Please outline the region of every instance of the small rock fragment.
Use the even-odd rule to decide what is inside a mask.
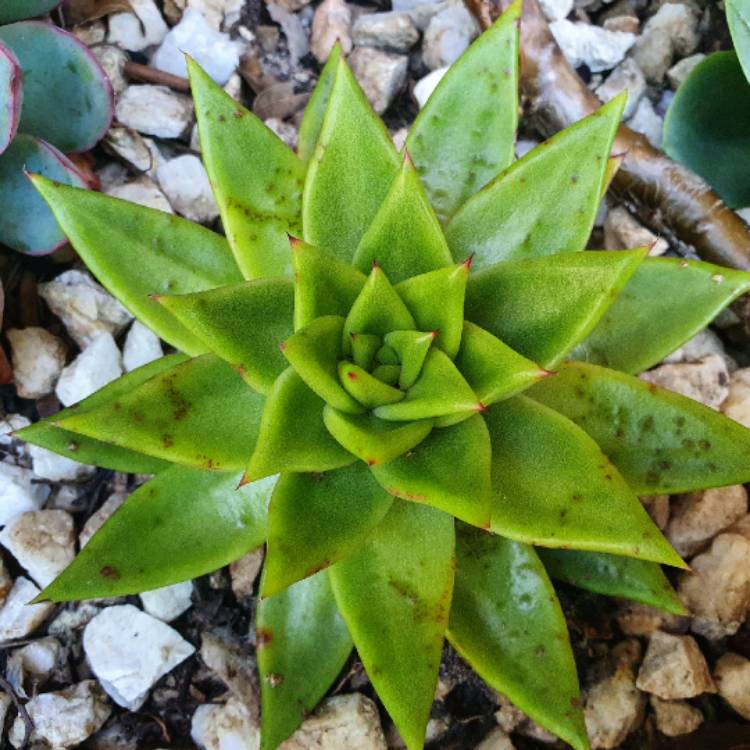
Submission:
[[[666,700],[691,698],[706,692],[715,692],[715,687],[711,678],[705,659],[696,642],[691,636],[674,635],[658,631],[651,638],[642,664],[638,673],[636,685],[639,689]]]
[[[138,52],[160,43],[168,32],[168,28],[154,0],[129,0],[134,12],[117,13],[109,16],[109,32],[108,41],[112,44],[116,44],[127,51]]]
[[[87,625],[83,636],[83,647],[90,666],[104,689],[117,704],[135,712],[145,701],[149,690],[162,677],[192,654],[196,650],[171,627],[131,605],[126,604],[107,607],[94,617]]]
[[[415,85],[413,90],[413,94],[419,105],[420,109],[424,107],[429,98],[437,86],[449,69],[449,66],[444,66],[433,71],[419,80]]]
[[[637,16],[627,13],[620,15],[607,17],[604,21],[602,25],[606,30],[611,31],[624,32],[636,34],[640,33],[640,22]]]
[[[0,526],[5,524],[17,515],[30,511],[37,510],[43,506],[50,494],[50,487],[35,481],[36,477],[31,470],[0,461]]]
[[[13,585],[12,579],[8,571],[4,560],[0,556],[0,606],[4,603]]]
[[[548,21],[552,22],[564,19],[571,13],[574,4],[574,0],[540,0],[539,4],[544,14]]]
[[[349,61],[353,72],[374,110],[378,114],[383,114],[388,108],[397,94],[406,84],[408,65],[408,57],[404,55],[396,55],[372,48],[366,47],[357,47],[350,56]]]
[[[53,610],[54,605],[48,602],[36,604],[29,604],[41,591],[28,579],[20,575],[16,580],[0,611],[0,642],[23,638],[27,636],[40,626]]]
[[[170,214],[174,213],[169,200],[150,177],[143,175],[128,182],[111,188],[106,191],[107,195]]]
[[[123,348],[123,364],[125,371],[129,372],[158,359],[163,356],[163,352],[160,339],[152,330],[136,319],[132,325],[126,336]]]
[[[264,556],[262,547],[244,555],[230,564],[229,569],[231,580],[232,591],[237,599],[241,600],[249,598],[254,593],[254,585],[261,568]]]
[[[198,747],[204,750],[258,750],[260,739],[260,728],[252,721],[247,710],[238,699],[231,696],[225,705],[205,704],[198,707],[193,715],[191,727],[191,737]]]
[[[597,87],[596,94],[602,102],[607,102],[623,91],[627,91],[627,101],[623,114],[624,119],[631,117],[635,112],[638,105],[646,90],[646,84],[645,77],[635,61],[630,58],[626,59],[616,67],[602,84]],[[633,247],[637,245],[628,245],[624,247]]]
[[[667,78],[671,88],[676,91],[682,84],[697,65],[705,58],[705,54],[701,53],[697,53],[679,61],[667,71]]]
[[[494,715],[495,719],[502,730],[509,734],[515,732],[520,735],[545,743],[555,742],[556,738],[537,724],[513,704],[504,695],[497,693],[496,698],[499,706]]]
[[[641,496],[640,500],[649,515],[660,530],[664,530],[668,524],[670,512],[670,499],[668,495],[655,495],[651,496]]]
[[[69,406],[80,401],[122,375],[121,355],[111,335],[107,333],[103,333],[88,346],[83,351],[73,362],[64,369],[58,381],[55,392],[62,405]]]
[[[732,652],[727,652],[717,661],[714,671],[714,677],[719,695],[741,716],[750,722],[750,660]]]
[[[450,3],[447,7],[435,14],[430,21],[425,32],[423,43],[423,59],[428,68],[432,70],[451,65],[467,49],[469,45],[479,34],[479,28],[476,20],[469,12],[463,3]]]
[[[712,354],[720,356],[725,362],[730,373],[734,372],[737,368],[737,364],[726,352],[722,342],[718,335],[710,329],[704,329],[686,342],[678,349],[664,359],[664,363],[694,362]],[[731,389],[731,377],[730,379],[730,391]]]
[[[609,250],[618,250],[626,248],[650,247],[649,256],[663,255],[670,247],[665,239],[658,237],[645,227],[622,206],[617,206],[609,211],[604,223],[604,234],[605,248]]]
[[[688,622],[687,618],[672,614],[660,609],[645,604],[634,602],[625,602],[619,606],[616,616],[617,624],[624,634],[629,636],[650,637],[658,630],[679,633],[687,631]]]
[[[30,686],[30,690],[25,690],[26,693],[36,694],[38,690],[50,677],[57,666],[63,652],[63,648],[58,640],[49,637],[35,640],[20,648],[14,650],[8,658],[7,669],[9,680],[18,688],[22,689]],[[13,673],[13,679],[9,676]]]
[[[22,329],[8,329],[7,336],[10,344],[16,390],[20,398],[36,399],[51,393],[65,363],[66,353],[66,346],[61,340],[41,327],[29,327]]]
[[[124,74],[124,68],[125,64],[129,59],[128,55],[120,47],[110,44],[98,44],[90,48],[91,52],[96,58],[107,76],[111,82],[114,94],[118,96],[124,91],[127,86],[127,80]]]
[[[29,445],[28,450],[32,460],[33,472],[37,477],[56,482],[77,482],[84,481],[92,477],[96,470],[94,466],[87,465],[58,454],[39,446]],[[74,448],[72,443],[67,447]]]
[[[662,142],[663,120],[657,113],[648,98],[642,97],[639,102],[634,114],[627,121],[628,127],[637,132],[642,134],[655,148],[660,149]]]
[[[515,750],[514,746],[509,736],[499,727],[492,729],[485,737],[473,750]]]
[[[724,401],[729,393],[729,375],[725,361],[720,356],[711,354],[695,362],[690,363],[668,364],[662,365],[641,375],[642,380],[662,387],[697,401],[717,410]]]
[[[325,63],[333,47],[339,41],[343,54],[348,55],[352,48],[351,26],[352,22],[351,10],[344,0],[324,0],[317,8],[313,19],[310,46],[312,53],[321,64]]]
[[[407,53],[416,43],[419,39],[419,32],[407,12],[386,12],[360,15],[354,24],[353,29],[353,40],[355,45],[373,47],[396,53]]]
[[[279,24],[287,42],[287,47],[291,64],[296,65],[301,58],[308,54],[310,50],[307,30],[303,24],[301,17],[295,13],[287,10],[272,0],[267,3],[266,7],[273,21]]]
[[[207,223],[218,217],[219,213],[211,188],[206,171],[200,159],[194,155],[186,154],[171,160],[160,166],[157,172],[157,178],[162,189],[167,196],[171,204],[178,213],[193,221]]]
[[[729,388],[729,394],[721,407],[721,411],[730,418],[742,424],[746,427],[750,428],[750,368],[737,369],[730,377]]]
[[[254,658],[248,652],[240,641],[230,633],[217,630],[213,632],[205,632],[202,637],[200,655],[205,665],[221,679],[236,698],[240,700],[253,721],[257,722],[259,713],[258,702],[259,687]]]
[[[192,599],[193,585],[191,581],[186,581],[180,583],[141,593],[140,598],[146,613],[164,622],[170,622],[180,616],[192,606]]]
[[[611,69],[623,61],[626,53],[635,42],[637,37],[632,33],[608,31],[603,28],[584,23],[559,20],[550,24],[550,29],[568,61],[575,68],[585,64],[592,72],[599,72]]]
[[[274,117],[271,117],[264,120],[264,122],[290,149],[295,149],[297,145],[298,133],[293,124],[286,122]]]
[[[117,119],[121,124],[143,133],[162,138],[179,138],[189,131],[193,118],[193,104],[189,97],[172,91],[166,87],[148,84],[129,85],[118,99],[116,110]]]
[[[81,549],[88,543],[93,536],[125,501],[127,497],[126,493],[113,492],[105,501],[87,520],[82,529],[79,535],[79,544]]]
[[[667,736],[674,737],[688,734],[694,731],[702,724],[704,717],[700,710],[684,700],[670,701],[665,701],[652,694],[649,700],[654,711],[657,729]]]

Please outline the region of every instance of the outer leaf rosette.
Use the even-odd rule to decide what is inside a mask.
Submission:
[[[680,611],[660,564],[684,566],[646,514],[635,493],[684,491],[750,480],[750,431],[691,401],[648,386],[631,375],[661,360],[750,286],[750,277],[693,261],[644,260],[645,250],[583,252],[602,194],[616,164],[609,156],[623,103],[617,99],[513,164],[519,5],[514,5],[447,73],[413,125],[404,155],[398,156],[337,48],[325,67],[304,118],[298,157],[190,62],[203,155],[220,205],[228,239],[179,218],[35,178],[36,185],[91,271],[140,319],[185,353],[135,371],[80,404],[22,432],[30,442],[115,469],[156,472],[42,596],[58,600],[124,594],[201,574],[264,542],[268,545],[257,618],[262,694],[262,748],[270,750],[282,742],[326,693],[354,646],[409,750],[422,747],[445,636],[486,681],[539,723],[580,750],[587,746],[573,657],[551,579]]]

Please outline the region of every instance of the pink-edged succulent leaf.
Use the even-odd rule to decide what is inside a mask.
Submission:
[[[382,267],[391,281],[395,284],[420,274],[453,264],[452,257],[441,228],[414,167],[407,155],[383,202],[356,249],[352,264],[365,274],[376,264]]]
[[[203,340],[189,330],[151,296],[163,294],[181,294],[202,291],[241,282],[242,278],[225,239],[212,231],[176,216],[92,192],[64,186],[40,177],[33,177],[33,183],[49,206],[76,250],[99,281],[135,315],[167,342],[190,354],[200,354],[208,351]]]
[[[10,48],[0,42],[0,154],[6,150],[16,135],[21,113],[23,94],[22,75],[19,62]]]
[[[443,642],[451,604],[455,563],[454,550],[455,544],[454,521],[450,516],[428,506],[395,500],[384,520],[358,554],[330,568],[329,573],[338,606],[371,681],[409,750],[421,750],[436,686]]]
[[[351,466],[320,474],[291,473],[282,475],[272,497],[269,514],[267,555],[261,593],[263,597],[271,596],[291,585],[359,552],[388,512],[393,500],[372,478],[366,466],[359,462]]]
[[[625,98],[623,93],[593,114],[561,132],[519,160],[463,205],[446,227],[446,236],[455,259],[460,259],[474,252],[477,268],[483,268],[504,260],[527,258],[583,250],[591,232],[600,201],[613,139],[620,121]]]
[[[291,274],[291,255],[286,233],[299,234],[302,190],[305,172],[304,164],[260,119],[233,100],[192,60],[188,58],[188,68],[198,124],[202,157],[212,185],[228,240],[240,269],[246,278],[287,275]]]
[[[750,455],[750,430],[697,402],[625,374],[581,362],[570,362],[562,366],[555,377],[545,379],[531,388],[528,395],[566,416],[592,437],[635,491],[642,494],[675,493],[746,482]]]
[[[160,358],[124,375],[75,405],[20,430],[16,434],[19,438],[76,461],[122,472],[154,474],[169,466],[168,462],[158,458],[66,430],[56,426],[56,422],[73,415],[80,415],[112,403],[160,373],[186,361],[185,355],[175,354]]]
[[[492,475],[494,494],[492,516],[492,531],[512,539],[545,547],[578,549],[624,555],[680,567],[686,567],[649,517],[638,498],[598,446],[580,427],[551,409],[523,395],[492,406],[485,415],[492,442]]]
[[[16,56],[23,72],[23,104],[19,127],[20,131],[47,141],[64,152],[81,152],[92,148],[108,131],[113,115],[113,95],[111,83],[96,59],[86,46],[73,35],[49,23],[37,21],[24,21],[0,27],[0,42],[8,46]]]
[[[492,450],[488,429],[481,415],[476,414],[470,418],[450,427],[436,429],[423,441],[408,453],[388,463],[371,467],[372,475],[388,493],[402,499],[432,506],[474,526],[489,528],[492,508],[492,484],[491,480]]]
[[[327,573],[322,572],[296,584],[272,597],[259,601],[256,614],[256,646],[258,667],[261,679],[261,750],[274,750],[296,730],[306,716],[324,696],[342,669],[352,649],[352,640],[338,611]]]
[[[167,469],[132,493],[123,505],[92,538],[70,566],[43,591],[40,598],[56,601],[65,601],[129,595],[192,579],[219,569],[265,542],[266,534],[267,508],[276,477],[237,489],[240,476],[235,473],[211,472],[176,466]]]
[[[267,395],[260,424],[259,434],[245,474],[245,481],[251,481],[280,472],[322,472],[341,467],[353,462],[355,458],[332,437],[323,422],[324,401],[307,386],[291,366],[280,375]]]
[[[52,10],[61,4],[61,0],[4,0],[0,8],[0,24],[6,24],[22,20],[39,16]]]
[[[475,529],[458,526],[456,545],[457,566],[453,603],[447,637],[458,652],[491,687],[506,696],[519,708],[536,722],[578,750],[588,750],[587,734],[580,703],[578,680],[564,615],[542,564],[532,547]]]
[[[59,182],[80,187],[85,186],[85,180],[73,163],[52,146],[30,135],[19,134],[0,156],[0,191],[3,197],[0,207],[0,242],[20,252],[30,255],[43,255],[51,253],[66,243],[66,238],[52,213],[29,181],[26,171],[44,175]]]
[[[589,334],[641,263],[646,250],[568,253],[537,259],[503,262],[481,271],[470,278],[466,296],[466,318],[490,332],[521,354],[547,368],[553,367]]]
[[[282,278],[264,278],[202,292],[182,295],[161,295],[156,299],[188,330],[203,341],[205,347],[229,363],[253,389],[261,393],[268,393],[277,378],[287,367],[287,363],[278,345],[293,333],[293,315],[294,293],[292,280]]]
[[[399,168],[399,159],[384,124],[375,115],[345,61],[339,56],[316,149],[309,165],[303,196],[303,215],[304,239],[312,244],[326,248],[342,260],[350,261],[354,251],[379,209]]]
[[[215,355],[205,354],[162,372],[117,398],[80,414],[75,414],[57,419],[55,423],[67,430],[182,465],[197,468],[230,471],[242,471],[257,440],[264,398],[247,387],[235,370]]]
[[[673,258],[646,258],[629,280],[612,305],[606,310],[593,330],[573,353],[577,359],[634,374],[652,367],[690,338],[706,327],[717,314],[738,297],[750,290],[750,274],[698,261]]]
[[[656,563],[612,554],[573,550],[551,549],[538,549],[539,555],[552,578],[598,594],[635,601],[679,615],[686,615],[685,608],[660,566]]]
[[[514,2],[489,30],[480,36],[449,70],[433,92],[412,126],[406,144],[437,213],[442,221],[448,220],[464,202],[509,165],[513,159],[518,113],[518,25],[520,21],[521,2]]]

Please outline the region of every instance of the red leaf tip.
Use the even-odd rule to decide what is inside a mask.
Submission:
[[[293,251],[302,244],[302,240],[288,233],[287,234],[287,238],[290,246]]]
[[[462,264],[466,269],[467,271],[471,270],[474,261],[475,253],[471,253],[465,260]]]
[[[348,379],[354,381],[358,379],[358,376],[356,372],[351,371],[347,371],[346,375],[347,375]]]
[[[247,473],[243,473],[242,477],[236,488],[238,490],[250,483],[252,482],[249,478]]]
[[[278,345],[278,347],[279,351],[284,352],[286,348],[286,343],[284,342],[280,342]]]
[[[403,158],[403,162],[404,166],[413,167],[414,165],[413,161],[409,152],[407,149],[404,149]]]
[[[559,374],[555,371],[551,371],[544,368],[540,368],[539,371],[539,378],[541,379],[556,375]]]
[[[478,401],[475,408],[478,413],[484,413],[487,409],[488,407],[483,403],[484,402]]]
[[[380,268],[380,266],[377,260],[373,258],[372,263],[372,269],[375,270]]]

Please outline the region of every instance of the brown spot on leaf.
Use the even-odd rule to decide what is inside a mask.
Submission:
[[[108,565],[104,565],[100,570],[100,575],[104,578],[112,581],[116,581],[120,579],[120,574],[118,570],[112,566]]]

